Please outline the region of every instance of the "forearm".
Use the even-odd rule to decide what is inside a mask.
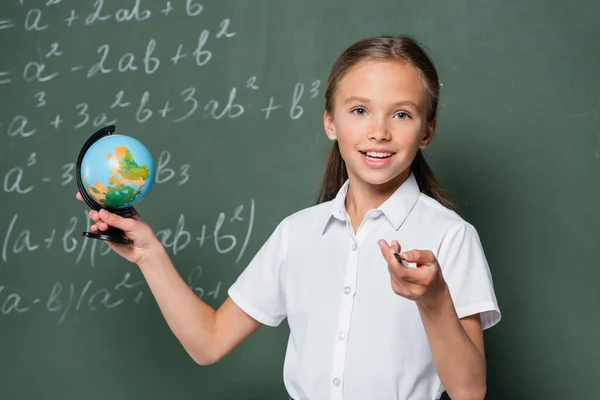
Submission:
[[[436,303],[428,305],[417,304],[432,352],[435,366],[442,383],[450,397],[454,400],[481,400],[485,397],[486,385],[486,366],[484,354],[472,341],[463,327],[456,313],[449,291],[447,286]]]
[[[197,297],[184,281],[178,273],[165,250],[161,246],[156,252],[155,256],[140,264],[140,268],[167,323],[172,331],[192,358],[201,365],[211,364],[219,358],[215,341],[215,310]]]

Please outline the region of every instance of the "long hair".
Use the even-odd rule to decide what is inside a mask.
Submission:
[[[371,60],[398,60],[409,63],[419,71],[429,98],[429,108],[426,122],[431,122],[436,118],[440,87],[438,75],[433,63],[420,45],[411,36],[381,36],[364,39],[353,44],[340,55],[334,64],[328,79],[325,95],[325,110],[333,116],[334,106],[334,99],[340,80],[351,67],[362,61]],[[327,163],[318,198],[317,203],[325,202],[333,199],[343,184],[348,178],[346,167],[338,146],[338,142],[334,141]],[[454,205],[452,200],[446,195],[436,179],[421,150],[419,148],[410,168],[418,184],[420,191],[436,200],[447,208],[453,209]]]

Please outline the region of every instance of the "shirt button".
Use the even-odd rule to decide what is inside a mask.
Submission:
[[[344,286],[344,292],[345,294],[349,294],[351,292],[351,288],[350,286],[346,286],[345,288]]]
[[[339,386],[341,382],[339,378],[335,377],[337,378],[334,378],[332,382],[334,386],[338,387]]]
[[[338,339],[340,340],[344,340],[345,338],[345,333],[343,332],[339,332],[338,335]]]
[[[353,243],[351,247],[351,248],[353,251],[357,249],[357,247],[356,243]]]

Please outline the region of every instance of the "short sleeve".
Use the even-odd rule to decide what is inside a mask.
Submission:
[[[442,241],[437,259],[441,267],[443,276],[448,286],[459,318],[479,313],[483,330],[488,329],[500,321],[501,316],[494,290],[492,277],[479,236],[475,228],[465,221],[461,220],[453,225],[446,234]]]
[[[283,266],[284,268],[287,243],[285,220],[279,224],[248,265],[229,289],[227,295],[247,314],[264,325],[277,326],[285,319],[286,315],[281,280]]]

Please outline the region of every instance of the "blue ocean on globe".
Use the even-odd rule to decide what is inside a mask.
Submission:
[[[83,157],[81,167],[81,178],[86,191],[101,207],[118,209],[132,206],[145,198],[152,186],[155,178],[155,166],[151,155],[147,148],[138,140],[132,137],[120,134],[113,134],[102,138],[92,144]]]

